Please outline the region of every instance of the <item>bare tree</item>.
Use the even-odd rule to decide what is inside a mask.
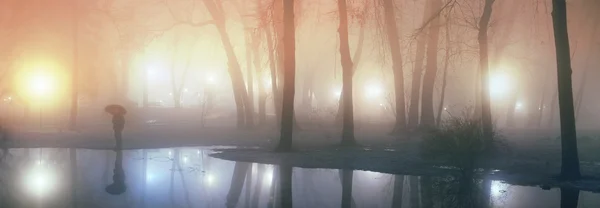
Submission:
[[[483,13],[479,22],[479,27],[478,40],[479,44],[480,72],[480,85],[481,89],[479,93],[481,97],[481,115],[483,132],[486,139],[491,139],[493,135],[493,128],[491,110],[490,96],[489,89],[489,75],[488,38],[487,33],[489,24],[491,17],[492,11],[492,7],[495,0],[486,0],[485,3]]]
[[[276,150],[279,151],[290,151],[292,148],[292,140],[294,121],[294,107],[296,62],[295,57],[295,28],[294,5],[294,0],[284,0],[283,4],[284,12],[283,10],[284,21],[283,28],[284,26],[283,37],[284,56],[283,60],[285,73],[284,74],[284,82],[281,124],[281,135],[279,144]]]
[[[339,34],[341,62],[343,70],[343,86],[342,88],[344,101],[343,112],[344,112],[343,116],[342,145],[354,145],[356,142],[354,136],[354,116],[353,109],[352,81],[353,65],[349,49],[348,30],[347,4],[346,0],[338,0],[339,24],[339,28],[338,30]]]
[[[422,32],[418,33],[415,60],[413,64],[413,72],[412,76],[411,89],[408,120],[408,128],[412,129],[418,127],[419,123],[419,108],[421,97],[421,85],[424,57],[425,59],[425,49],[427,42],[427,30],[422,30]],[[422,25],[426,24],[432,12],[430,11],[431,7],[429,4],[432,1],[426,1],[426,3],[422,19]]]
[[[445,30],[445,40],[446,44],[444,60],[444,65],[442,81],[441,91],[439,104],[437,110],[436,122],[435,125],[438,126],[440,125],[443,111],[444,111],[445,93],[446,93],[447,81],[448,70],[450,62],[452,46],[451,44],[450,33],[450,21],[447,15],[446,17]]]
[[[392,64],[394,76],[395,102],[395,111],[396,115],[395,117],[396,121],[392,133],[398,133],[406,130],[406,115],[404,89],[404,78],[402,64],[402,58],[399,39],[398,31],[395,17],[394,4],[392,0],[383,0],[384,13],[385,17],[385,22],[387,31],[388,45],[389,45],[392,58]]]
[[[429,24],[429,30],[428,34],[426,70],[423,79],[423,85],[421,101],[421,126],[429,128],[435,126],[434,110],[433,103],[433,94],[438,67],[437,61],[438,55],[438,48],[440,28],[440,15],[435,15],[431,20]],[[442,0],[431,0],[430,7],[431,5],[431,11],[438,11],[442,9]]]
[[[253,115],[248,108],[248,97],[244,83],[242,72],[236,55],[225,25],[226,19],[222,6],[222,2],[218,0],[202,0],[213,19],[216,27],[221,39],[226,54],[228,58],[228,68],[231,79],[237,111],[237,126],[241,127],[246,125],[248,121],[253,121]]]
[[[571,74],[572,74],[570,53],[569,38],[567,27],[567,15],[566,0],[552,0],[553,9],[552,14],[556,52],[558,85],[559,109],[560,113],[562,154],[561,179],[568,180],[576,180],[581,177],[580,170],[577,146],[577,141],[575,121],[575,116],[573,100],[572,81]]]

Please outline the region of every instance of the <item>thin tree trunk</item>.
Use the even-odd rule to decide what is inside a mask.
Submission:
[[[281,194],[280,207],[283,208],[291,208],[293,207],[292,188],[292,172],[293,170],[291,166],[283,166],[279,168],[280,174],[280,190]],[[286,0],[292,2],[293,4],[293,0]]]
[[[142,173],[141,192],[141,208],[145,208],[146,207],[146,203],[147,183],[147,170],[148,158],[148,154],[146,149],[142,150],[142,155],[143,159],[142,166]]]
[[[182,186],[184,193],[184,197],[186,201],[188,208],[192,208],[193,207],[192,204],[189,194],[189,192],[186,185],[187,185],[181,164],[179,149],[177,149],[176,152],[177,157],[175,158],[174,159],[176,163],[180,178]]]
[[[554,124],[554,119],[557,106],[556,106],[558,103],[558,90],[559,89],[555,90],[553,95],[550,107],[550,114],[547,123],[547,127],[551,129]]]
[[[436,126],[440,126],[443,111],[444,111],[445,94],[446,90],[447,82],[447,72],[449,67],[450,55],[451,48],[450,37],[450,26],[449,19],[445,20],[447,21],[445,25],[445,38],[446,44],[444,65],[442,82],[442,86],[439,105],[438,106],[436,120]]]
[[[281,104],[282,104],[278,89],[277,80],[276,59],[274,53],[273,36],[271,32],[270,26],[266,26],[265,30],[267,46],[268,49],[269,63],[270,70],[271,76],[270,75],[271,81],[271,87],[276,117],[276,123],[280,124],[281,120]]]
[[[489,88],[489,79],[488,46],[488,39],[487,35],[488,27],[491,17],[492,11],[492,6],[495,0],[486,0],[485,3],[483,13],[479,22],[479,27],[478,40],[479,44],[480,66],[481,73],[480,76],[481,88],[480,92],[481,94],[481,116],[483,127],[483,134],[486,139],[492,139],[493,135],[493,128],[491,110],[491,106]]]
[[[292,138],[294,123],[294,107],[296,62],[295,59],[295,36],[294,13],[294,0],[284,0],[283,4],[284,12],[283,37],[284,59],[283,57],[284,65],[284,88],[281,118],[281,134],[280,141],[276,150],[279,151],[291,151],[292,147]]]
[[[69,148],[70,162],[70,176],[71,194],[70,198],[71,206],[72,208],[76,208],[78,203],[77,202],[77,154],[77,150],[73,148]]]
[[[432,188],[433,190],[432,183],[432,178],[428,176],[421,176],[420,179],[420,184],[421,190],[420,188],[421,196],[421,208],[433,208],[433,197]]]
[[[72,10],[73,14],[72,26],[73,48],[73,58],[71,80],[71,101],[69,123],[69,130],[76,130],[77,126],[78,108],[78,102],[79,78],[78,80],[79,74],[79,68],[78,70],[79,65],[78,61],[79,57],[78,42],[78,22],[79,17],[78,13],[79,9],[78,2],[77,0],[73,0],[73,6]]]
[[[176,207],[175,195],[174,190],[175,176],[175,172],[179,170],[175,169],[177,168],[175,158],[179,157],[178,156],[178,152],[176,149],[173,154],[174,155],[172,159],[170,179],[169,188],[169,197],[171,205],[171,207]]]
[[[225,206],[228,208],[235,208],[238,204],[242,189],[244,185],[244,182],[246,178],[246,174],[250,166],[250,164],[249,163],[241,162],[236,162],[235,164],[231,182],[230,187],[230,188],[226,197],[226,202]]]
[[[419,194],[420,196],[419,187],[419,180],[418,176],[409,176],[410,197],[410,207],[413,208],[418,208],[420,207],[419,200]]]
[[[249,29],[246,29],[245,35],[246,47],[246,59],[247,83],[247,99],[248,101],[246,110],[250,112],[248,113],[253,115],[255,114],[254,107],[254,79],[252,67],[252,56],[258,56],[258,54],[252,54],[252,49],[251,38]],[[247,119],[251,119],[250,118],[253,120],[246,120],[246,125],[251,128],[254,124],[253,116]]]
[[[340,183],[343,187],[344,185],[344,179],[343,181],[344,175],[344,170],[341,169],[338,171],[339,175]],[[355,200],[353,196],[351,196],[351,207],[353,208],[357,207]]]
[[[423,69],[423,65],[425,54],[425,49],[427,42],[427,30],[425,29],[418,35],[417,40],[416,54],[415,61],[413,67],[413,71],[412,78],[410,99],[408,121],[408,128],[411,129],[418,127],[419,123],[419,119],[421,92],[421,83],[423,75],[422,73]],[[432,13],[430,3],[432,1],[426,1],[423,15],[422,20],[422,25],[424,27]]]
[[[395,175],[394,178],[394,186],[392,202],[392,207],[394,208],[398,207],[398,208],[402,207],[403,201],[403,193],[405,176],[401,175]]]
[[[572,76],[570,50],[567,26],[567,13],[565,0],[553,0],[553,7],[552,16],[554,29],[555,45],[556,49],[557,69],[560,119],[561,127],[561,147],[562,153],[561,178],[565,180],[576,180],[581,178],[577,145],[577,141],[574,110],[572,86]]]
[[[220,1],[210,0],[203,0],[204,4],[214,20],[216,24],[215,24],[228,59],[228,68],[231,79],[237,112],[237,124],[238,128],[245,126],[245,121],[252,121],[253,117],[252,113],[246,109],[248,105],[248,99],[241,69],[236,55],[235,54],[233,46],[227,32],[225,24],[225,15]]]
[[[343,170],[342,177],[342,198],[341,207],[344,208],[351,208],[352,206],[352,198],[353,186],[352,188],[353,182],[353,171],[351,170]]]
[[[364,45],[365,34],[365,30],[366,24],[362,22],[361,27],[359,33],[357,47],[352,58],[353,62],[352,76],[354,77],[354,75],[357,69],[361,59]],[[336,121],[341,122],[343,118],[343,107],[344,97],[343,88],[340,95],[340,97],[338,100],[338,113],[337,111]],[[368,9],[367,7],[363,9],[363,13],[367,13]]]
[[[246,173],[245,190],[245,195],[244,199],[245,201],[244,205],[246,208],[250,208],[251,206],[251,197],[253,186],[253,177],[252,172],[254,164],[250,164],[249,166],[249,170]]]
[[[392,60],[392,66],[394,75],[395,93],[395,108],[396,116],[395,114],[396,121],[392,133],[398,133],[406,130],[406,108],[404,90],[404,78],[402,64],[402,57],[400,47],[399,37],[395,17],[396,17],[394,9],[396,8],[392,0],[383,0],[384,11],[388,42],[389,43]]]
[[[434,127],[435,125],[433,98],[435,83],[436,78],[438,69],[438,51],[440,27],[440,17],[438,16],[430,21],[429,28],[427,50],[426,55],[427,53],[426,69],[423,78],[423,85],[421,101],[421,126],[428,128]],[[431,12],[441,10],[442,4],[441,0],[431,0]]]
[[[262,77],[263,79],[262,73],[259,53],[259,49],[261,41],[260,34],[254,34],[252,44],[253,42],[253,61],[255,69],[257,79],[258,93],[258,112],[259,118],[258,118],[260,126],[266,124],[266,102],[267,96],[264,83]],[[260,0],[258,5],[260,9]]]
[[[577,189],[561,188],[560,190],[561,200],[560,204],[561,208],[574,208],[578,207],[579,197],[580,191]]]
[[[280,201],[279,203],[281,193],[280,192],[280,173],[281,173],[279,169],[280,167],[275,166],[272,171],[273,177],[272,177],[270,194],[269,195],[269,201],[267,205],[268,208],[275,208],[280,206]]]
[[[354,129],[353,98],[352,94],[353,90],[352,82],[353,66],[349,48],[348,31],[348,26],[347,9],[346,0],[338,0],[338,5],[339,17],[340,19],[338,32],[339,32],[341,64],[343,69],[343,87],[342,91],[344,95],[343,120],[342,145],[354,145],[356,142],[354,136]]]

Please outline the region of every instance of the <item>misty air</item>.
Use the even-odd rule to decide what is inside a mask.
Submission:
[[[0,0],[0,208],[338,208],[569,208],[600,207],[600,97],[596,95],[600,83],[600,43],[600,0]]]

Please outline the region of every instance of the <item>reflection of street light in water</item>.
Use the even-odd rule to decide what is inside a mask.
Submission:
[[[46,168],[42,166],[38,166],[31,169],[25,178],[25,185],[28,192],[37,197],[44,197],[50,193],[55,189],[56,185],[56,178],[54,174]]]
[[[273,174],[274,168],[270,167],[266,167],[268,168],[265,168],[263,178],[264,183],[268,186],[271,186],[273,178]]]
[[[215,180],[214,176],[211,174],[207,173],[205,176],[204,181],[207,184],[205,185],[212,186],[214,184]]]

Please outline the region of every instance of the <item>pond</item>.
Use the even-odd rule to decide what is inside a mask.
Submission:
[[[118,195],[107,194],[105,187],[113,182],[113,171],[116,156],[115,151],[107,150],[38,148],[34,149],[11,149],[0,165],[0,207],[100,207],[104,208],[121,207],[140,207],[154,208],[177,207],[269,207],[280,202],[279,200],[291,201],[294,207],[342,207],[342,203],[355,207],[480,207],[488,202],[495,207],[525,208],[534,207],[561,207],[561,201],[565,207],[600,207],[600,194],[573,190],[544,190],[538,187],[511,186],[500,181],[483,181],[473,178],[473,170],[459,176],[434,177],[393,175],[374,172],[328,169],[281,168],[272,165],[240,163],[212,158],[210,148],[186,148],[134,150],[123,150],[123,166],[126,188],[125,193]],[[291,195],[281,194],[279,186],[291,188]]]

